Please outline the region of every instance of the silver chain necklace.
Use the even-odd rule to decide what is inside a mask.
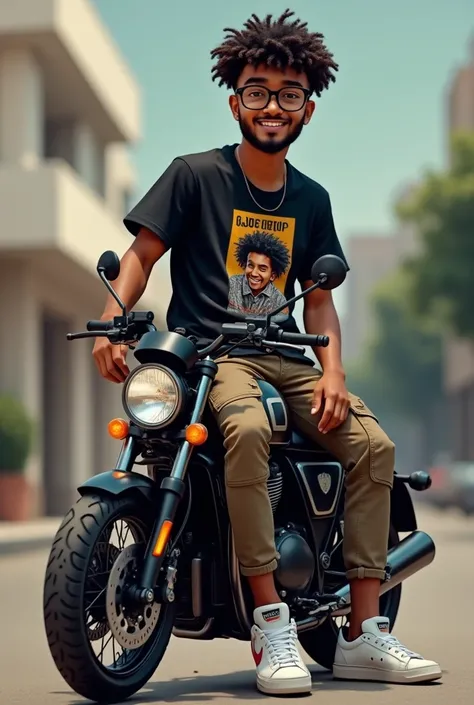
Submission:
[[[280,202],[276,207],[271,209],[265,208],[259,204],[253,195],[251,191],[250,186],[240,160],[239,148],[238,146],[236,153],[237,161],[240,167],[249,194],[254,203],[262,210],[268,212],[274,212],[278,210],[282,205],[284,201],[286,196],[287,184],[287,172],[286,163],[285,165],[284,188],[282,198]]]

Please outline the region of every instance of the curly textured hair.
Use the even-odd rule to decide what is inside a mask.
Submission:
[[[211,57],[219,59],[212,69],[213,81],[219,79],[219,86],[225,85],[230,89],[235,89],[238,80],[245,66],[249,64],[256,66],[262,63],[280,69],[291,68],[300,73],[306,73],[311,89],[319,97],[324,89],[336,80],[333,71],[338,71],[339,67],[333,60],[333,56],[323,43],[324,37],[321,33],[312,33],[307,30],[307,23],[297,19],[291,22],[286,21],[296,13],[287,9],[277,20],[273,20],[273,16],[269,14],[262,21],[256,14],[252,14],[251,19],[247,20],[242,31],[230,28],[224,28],[224,32],[228,32],[222,44],[211,51]]]
[[[235,249],[235,254],[237,262],[242,269],[246,269],[249,253],[254,252],[267,256],[271,261],[272,270],[275,274],[277,278],[286,272],[290,263],[290,255],[287,247],[277,238],[270,234],[256,231],[252,234],[248,234],[238,240]]]

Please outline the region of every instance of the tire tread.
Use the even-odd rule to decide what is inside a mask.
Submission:
[[[84,571],[88,565],[94,545],[106,523],[128,507],[127,515],[132,515],[134,503],[135,514],[141,510],[131,497],[113,498],[94,496],[80,498],[66,515],[56,534],[47,564],[44,582],[43,607],[45,630],[50,651],[57,668],[66,682],[77,694],[96,702],[116,702],[126,699],[143,687],[156,669],[164,654],[172,633],[173,615],[168,606],[164,607],[167,612],[163,618],[163,634],[153,654],[154,658],[147,657],[141,670],[128,678],[121,678],[119,683],[103,670],[95,659],[86,635],[83,611],[83,595]]]

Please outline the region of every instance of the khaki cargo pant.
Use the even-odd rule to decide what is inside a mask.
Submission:
[[[277,566],[272,509],[267,490],[270,427],[260,398],[261,394],[256,378],[265,379],[276,387],[285,397],[294,426],[335,456],[346,470],[345,520],[343,554],[348,578],[385,578],[390,514],[390,498],[394,472],[394,445],[380,427],[374,415],[360,399],[351,394],[351,408],[347,419],[341,426],[324,435],[317,428],[321,413],[311,416],[312,398],[315,384],[322,374],[318,369],[275,354],[242,358],[222,358],[217,360],[219,369],[210,396],[210,405],[224,438],[226,489],[229,513],[234,535],[236,551],[243,575],[252,576],[273,572]]]

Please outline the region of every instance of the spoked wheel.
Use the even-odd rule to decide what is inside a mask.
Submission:
[[[132,496],[120,498],[94,497],[88,496],[80,499],[65,518],[56,535],[47,566],[44,588],[44,619],[49,648],[58,669],[69,686],[80,695],[93,701],[108,703],[123,701],[142,688],[154,673],[166,650],[173,629],[174,603],[137,606],[127,599],[127,585],[133,582],[140,564],[149,534],[151,521],[147,519],[144,504]]]
[[[302,632],[299,636],[300,643],[310,658],[328,670],[332,670],[333,666],[339,630],[350,623],[350,613],[342,617],[329,617],[320,627],[310,631]],[[332,550],[330,570],[326,574],[324,593],[334,593],[343,586],[346,582],[342,552],[342,546],[344,525],[342,520],[335,538]],[[380,616],[388,617],[390,622],[390,629],[394,626],[397,616],[401,599],[402,585],[400,584],[380,597]],[[392,524],[390,528],[388,547],[389,549],[399,544],[399,536]]]

